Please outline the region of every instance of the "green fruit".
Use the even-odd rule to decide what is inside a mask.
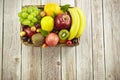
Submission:
[[[22,12],[19,12],[18,15],[20,17],[22,17]]]
[[[21,12],[18,13],[19,18],[20,22],[24,25],[32,26],[37,24],[37,22],[38,24],[41,18],[41,16],[39,15],[41,11],[42,10],[36,7],[38,6],[29,6],[27,7],[23,7]]]
[[[33,12],[33,9],[32,8],[34,7],[30,6],[27,8],[27,12],[29,13]]]
[[[25,20],[22,18],[20,18],[19,21],[22,22]]]
[[[32,36],[32,41],[35,46],[39,46],[43,44],[44,42],[44,37],[39,33],[37,33]]]
[[[22,10],[22,12],[27,12],[27,7],[23,7]]]
[[[29,27],[31,27],[35,24],[33,22],[30,22]]]
[[[24,12],[22,12],[22,18],[27,18],[28,17],[28,13]]]
[[[32,7],[33,11],[37,11],[38,10],[37,6],[34,6]]]
[[[69,31],[66,29],[62,29],[59,33],[59,38],[62,40],[67,40],[69,36]]]
[[[32,21],[32,22],[36,23],[37,22],[37,18],[33,18]]]
[[[25,25],[29,25],[30,23],[30,21],[26,19],[26,20],[23,21],[24,26]]]
[[[37,16],[36,13],[33,12],[29,15],[33,15],[35,18]]]
[[[33,15],[29,15],[28,18],[28,20],[31,20],[35,17]]]

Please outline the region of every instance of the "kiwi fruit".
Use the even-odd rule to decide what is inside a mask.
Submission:
[[[69,31],[67,29],[63,29],[61,30],[60,30],[59,34],[58,34],[60,39],[63,40],[67,40],[67,39],[69,36]]]
[[[44,36],[41,35],[41,33],[37,33],[32,36],[32,41],[33,45],[38,46],[42,45],[44,42]]]

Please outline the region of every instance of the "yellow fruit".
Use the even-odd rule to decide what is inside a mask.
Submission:
[[[41,26],[42,30],[44,30],[50,32],[53,30],[54,26],[54,19],[50,16],[46,16],[42,18],[41,21]]]
[[[35,32],[36,31],[36,27],[34,26],[32,26],[31,29],[31,31]]]
[[[76,38],[79,38],[83,33],[85,28],[86,22],[86,18],[82,10],[76,7],[76,9],[79,15],[80,23],[80,24],[77,35],[76,34]]]
[[[50,16],[54,17],[54,15],[61,13],[62,13],[62,11],[59,5],[55,3],[49,3],[45,5],[44,10],[48,16]]]
[[[71,40],[77,36],[75,35],[77,35],[80,23],[80,21],[78,13],[76,9],[74,8],[69,8],[68,10],[71,16],[72,20],[72,22],[70,30],[70,35],[68,39],[69,40]]]
[[[22,37],[26,35],[26,32],[22,31],[21,30],[20,35]]]
[[[37,29],[36,32],[40,32],[40,29]]]

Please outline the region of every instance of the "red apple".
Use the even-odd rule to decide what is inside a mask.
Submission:
[[[28,28],[24,28],[25,33],[26,31],[27,36],[31,38],[32,35],[36,33],[30,30],[32,29]]]
[[[46,37],[45,42],[48,46],[56,46],[58,44],[59,38],[57,34],[55,33],[51,33]]]
[[[61,13],[63,14],[58,14],[55,19],[55,25],[57,30],[65,29],[69,29],[71,25],[71,19],[70,15],[66,13]]]

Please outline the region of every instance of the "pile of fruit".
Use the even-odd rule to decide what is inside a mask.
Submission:
[[[48,3],[42,8],[38,6],[25,6],[23,7],[21,12],[18,13],[19,18],[21,25],[21,29],[20,36],[23,43],[28,45],[39,46],[47,47],[48,46],[55,46],[59,45],[74,46],[79,44],[79,39],[82,34],[84,30],[85,24],[85,17],[83,13],[79,8],[75,7],[69,7],[71,6],[67,4],[63,6],[59,6],[58,4],[54,3]]]

